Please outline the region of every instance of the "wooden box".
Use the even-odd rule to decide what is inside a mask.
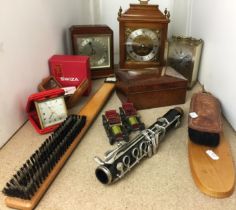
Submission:
[[[145,109],[165,106],[185,103],[186,92],[187,88],[187,79],[170,67],[159,67],[157,68],[153,68],[138,70],[133,70],[129,69],[125,70],[124,69],[116,71],[117,82],[116,85],[116,92],[118,96],[122,103],[127,102],[132,102],[136,109]]]
[[[48,76],[42,80],[38,86],[38,89],[41,93],[41,91],[52,90],[50,89],[60,88],[64,89],[65,93],[65,100],[67,107],[67,108],[71,108],[75,106],[80,100],[83,95],[85,95],[87,96],[90,91],[91,87],[90,83],[88,79],[83,80],[80,84],[79,86],[75,87],[76,89],[73,93],[69,93],[68,88],[70,89],[70,87],[66,87],[63,88],[61,84],[56,80],[54,76]],[[73,86],[71,87],[72,89],[73,87]]]

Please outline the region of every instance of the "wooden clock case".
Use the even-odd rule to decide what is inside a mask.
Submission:
[[[118,16],[119,26],[120,46],[119,44],[120,50],[120,68],[142,68],[160,66],[164,65],[164,58],[165,42],[167,41],[167,37],[168,23],[170,22],[169,18],[170,14],[166,9],[164,14],[160,11],[158,5],[138,4],[130,4],[130,8],[122,14],[122,10],[121,7]],[[126,39],[126,28],[137,29],[141,28],[145,28],[153,30],[160,30],[161,34],[160,40],[160,44],[158,52],[158,61],[152,61],[134,62],[126,60],[126,45],[125,47]]]
[[[72,48],[72,52],[74,55],[78,55],[78,50],[76,46],[76,40],[77,36],[81,35],[85,36],[87,35],[89,36],[94,35],[98,35],[100,36],[105,35],[109,35],[110,37],[110,62],[110,66],[108,67],[96,69],[92,69],[91,71],[91,75],[92,79],[105,77],[110,75],[113,74],[114,74],[114,61],[113,38],[113,31],[106,25],[74,25],[69,28],[70,32]]]

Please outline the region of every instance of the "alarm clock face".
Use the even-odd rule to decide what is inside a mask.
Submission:
[[[110,36],[106,35],[102,35],[100,36],[78,36],[76,40],[77,40],[77,53],[80,55],[85,55],[90,57],[90,65],[91,69],[95,69],[102,68],[110,67]]]
[[[44,128],[60,123],[66,119],[67,115],[67,111],[65,103],[64,98],[65,97],[62,96],[58,97],[42,101],[35,101],[35,104],[36,108],[40,121],[41,127]]]
[[[140,62],[153,61],[158,60],[158,54],[160,43],[160,35],[159,30],[152,30],[145,28],[141,28],[139,29],[133,30],[127,29],[126,34],[127,34],[126,43],[126,53],[127,55],[126,60],[131,60]]]

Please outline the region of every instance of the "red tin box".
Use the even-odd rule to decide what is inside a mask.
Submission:
[[[87,56],[67,55],[53,55],[49,60],[49,64],[50,72],[63,87],[74,86],[79,86],[84,80],[88,79],[89,83],[88,90],[86,91],[86,95],[88,95],[91,90],[91,75],[89,61],[89,57]]]

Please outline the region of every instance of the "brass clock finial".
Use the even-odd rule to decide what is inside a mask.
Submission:
[[[150,0],[139,0],[140,4],[143,5],[147,5]]]
[[[167,9],[166,7],[164,13],[167,18],[169,19],[170,17],[170,13]]]
[[[122,7],[120,6],[118,13],[118,17],[120,17],[122,13]]]

